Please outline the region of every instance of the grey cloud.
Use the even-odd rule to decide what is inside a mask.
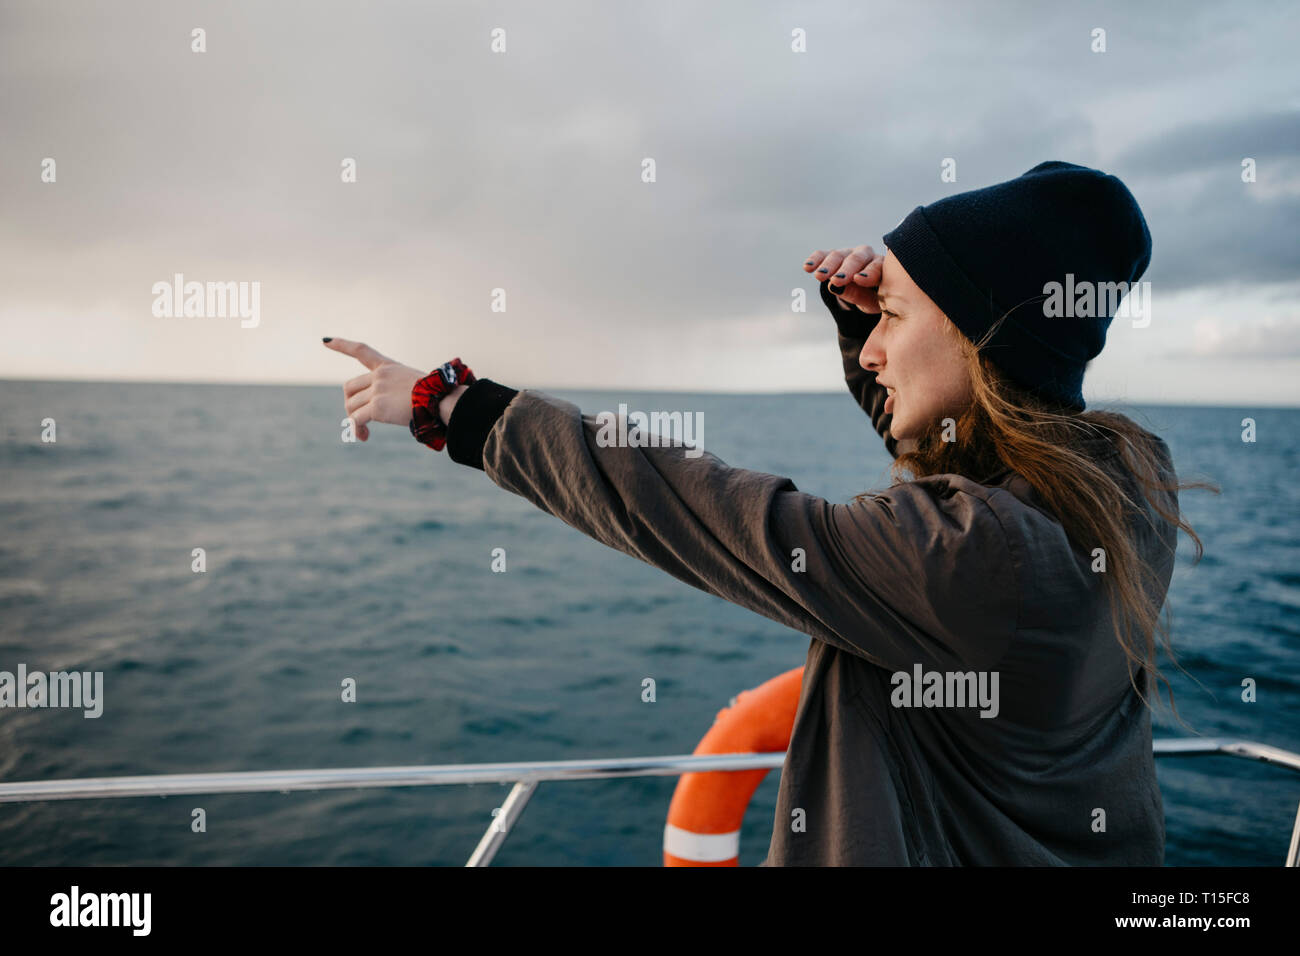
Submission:
[[[1287,4],[1258,4],[1248,18],[1214,4],[1096,4],[1084,12],[1058,5],[918,2],[888,6],[823,3],[473,5],[469,3],[54,3],[0,1],[0,286],[18,307],[73,314],[105,305],[105,321],[121,319],[153,281],[180,270],[200,278],[262,278],[308,287],[327,300],[365,282],[381,290],[376,308],[437,298],[445,308],[481,303],[491,285],[510,284],[513,305],[539,328],[565,327],[579,337],[673,335],[703,322],[785,312],[791,287],[815,288],[798,265],[814,247],[875,243],[913,206],[1018,175],[1046,158],[1099,166],[1124,178],[1138,196],[1155,232],[1154,291],[1212,286],[1224,276],[1261,285],[1298,274],[1295,196],[1244,192],[1214,157],[1254,153],[1270,164],[1295,158],[1284,141],[1295,114],[1236,105],[1294,102]],[[767,343],[784,347],[800,325],[777,320],[760,324]],[[38,162],[49,154],[60,162],[57,188],[38,182]],[[344,189],[337,178],[342,157],[357,158],[360,181]],[[488,30],[507,27],[511,53],[489,54]],[[1109,30],[1109,53],[1089,53],[1089,31],[1099,24]],[[189,29],[207,28],[209,53],[188,52]],[[808,30],[808,53],[788,50],[791,28]],[[940,160],[957,159],[958,183],[939,182]],[[638,181],[643,156],[658,161],[656,184]],[[1188,104],[1195,85],[1212,87],[1218,99]],[[824,335],[824,324],[808,315],[807,340]],[[634,363],[610,376],[649,374]]]
[[[1245,157],[1276,159],[1300,157],[1300,111],[1287,110],[1250,113],[1246,115],[1208,118],[1203,121],[1181,125],[1126,150],[1117,157],[1116,164],[1137,175],[1168,176],[1186,172],[1226,171],[1230,175],[1240,173],[1240,162]]]
[[[1206,320],[1186,330],[1182,337],[1188,340],[1187,346],[1170,349],[1162,353],[1165,358],[1211,358],[1219,360],[1272,360],[1300,358],[1300,316],[1253,318],[1241,318],[1229,315],[1226,319]]]

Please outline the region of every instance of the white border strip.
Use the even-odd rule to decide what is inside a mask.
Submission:
[[[679,828],[671,824],[666,824],[664,832],[664,850],[675,857],[695,862],[719,862],[738,858],[740,830],[722,834],[700,834]]]

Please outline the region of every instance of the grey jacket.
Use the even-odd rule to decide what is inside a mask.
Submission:
[[[685,447],[601,447],[596,419],[569,402],[536,390],[517,391],[482,378],[462,394],[448,427],[448,454],[600,542],[638,558],[694,586],[811,636],[800,699],[781,781],[767,865],[1161,865],[1164,852],[1164,813],[1155,774],[1149,713],[1133,691],[1090,549],[1075,549],[1024,479],[1008,470],[984,485],[953,474],[903,482],[858,503],[835,503],[801,492],[789,478],[731,467],[707,451],[695,458]],[[843,310],[823,282],[820,293],[836,321],[846,383],[892,454],[901,453],[883,410],[885,392],[857,358],[879,315]],[[1154,528],[1138,521],[1139,552],[1159,572],[1161,604],[1172,573],[1176,529],[1151,511]],[[1114,474],[1133,482],[1108,445],[1089,446]],[[1167,446],[1152,435],[1173,477]],[[795,549],[803,549],[807,565],[796,570]]]

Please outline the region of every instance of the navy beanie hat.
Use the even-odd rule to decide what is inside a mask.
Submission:
[[[1035,395],[1083,411],[1082,381],[1086,364],[1102,350],[1111,318],[1108,295],[1094,295],[1095,316],[1045,315],[1046,284],[1054,282],[1068,290],[1069,273],[1076,288],[1082,284],[1135,283],[1148,268],[1152,239],[1138,203],[1117,177],[1067,162],[1047,161],[1009,181],[943,198],[927,206],[917,206],[882,240],[916,284],[972,342],[977,342],[1002,314],[1008,316],[983,351],[1008,378]]]

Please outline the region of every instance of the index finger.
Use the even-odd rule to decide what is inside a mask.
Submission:
[[[373,370],[383,363],[391,360],[364,343],[335,337],[329,342],[325,343],[327,347],[348,355],[358,360],[369,369]]]

